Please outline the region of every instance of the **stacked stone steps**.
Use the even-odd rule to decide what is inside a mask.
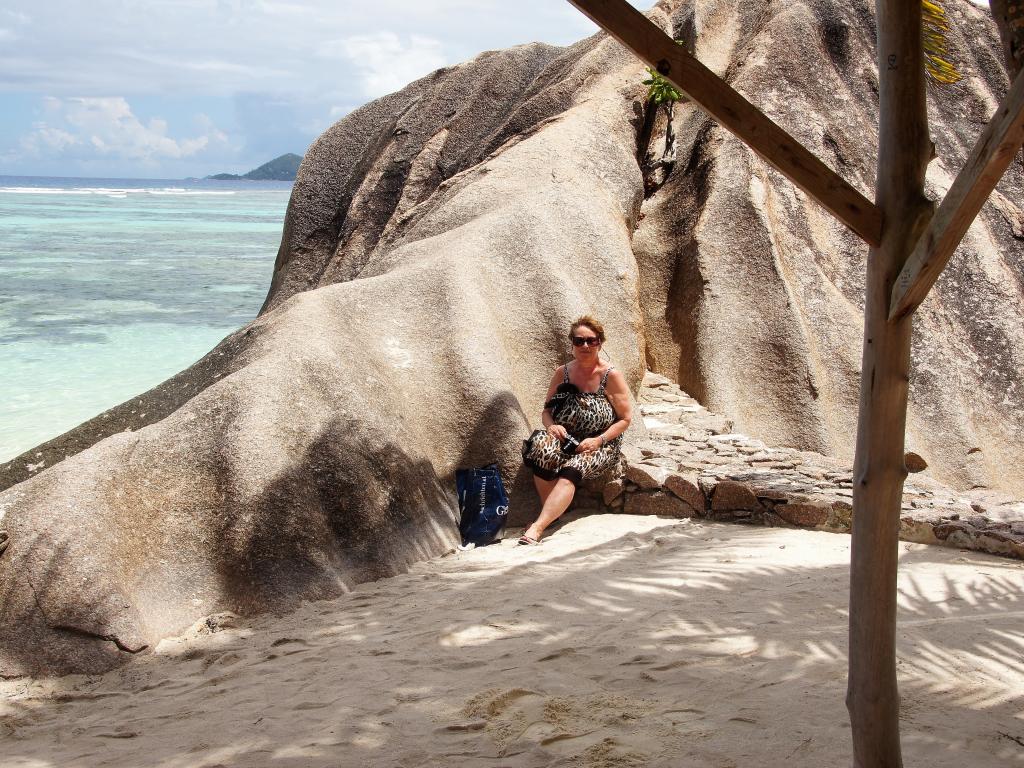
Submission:
[[[852,467],[820,454],[782,447],[770,447],[758,439],[736,432],[731,420],[708,411],[667,378],[647,372],[638,397],[638,409],[649,434],[646,440],[624,447],[621,473],[581,494],[577,506],[583,510],[700,518],[774,526],[790,526],[849,533],[852,514]],[[946,545],[1024,559],[1024,503],[989,491],[959,493],[922,474],[912,474],[905,485],[899,537],[907,541]],[[908,455],[908,468],[922,470],[928,465],[920,456]]]

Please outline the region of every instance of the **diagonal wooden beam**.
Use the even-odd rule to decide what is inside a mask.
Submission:
[[[910,314],[921,304],[976,216],[1024,142],[1024,70],[1016,76],[1010,89],[976,143],[964,166],[958,174],[928,226],[920,238],[896,280],[892,291],[889,320],[894,322]]]
[[[659,28],[624,0],[568,0],[577,8],[667,79],[720,123],[869,244],[877,247],[880,243],[882,219],[879,209],[775,123],[675,42]]]

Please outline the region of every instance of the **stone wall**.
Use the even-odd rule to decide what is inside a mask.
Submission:
[[[649,439],[624,449],[624,460],[615,477],[582,488],[576,507],[581,510],[702,518],[759,525],[800,527],[843,533],[850,532],[852,513],[852,469],[841,461],[815,453],[767,446],[764,442],[733,431],[732,421],[708,411],[665,377],[648,372],[639,393],[639,411],[648,430]],[[956,492],[927,476],[927,460],[909,452],[905,463],[912,473],[905,486],[900,538],[907,541],[952,546],[1024,559],[1024,503],[999,493],[980,488],[967,493]]]

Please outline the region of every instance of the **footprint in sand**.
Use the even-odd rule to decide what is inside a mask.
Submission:
[[[687,708],[672,709],[666,710],[661,713],[664,718],[670,722],[673,727],[684,726],[690,726],[706,719],[706,712],[700,709],[687,707]]]
[[[313,701],[308,702],[303,702],[296,705],[293,708],[298,711],[322,709],[330,706],[335,702]]]
[[[477,668],[482,666],[484,662],[471,660],[469,661],[449,661],[441,664],[442,668],[449,670],[456,671]]]
[[[239,654],[234,652],[227,652],[220,654],[212,655],[203,660],[203,673],[212,667],[216,666],[221,669],[230,667],[239,662],[244,658]]]
[[[513,702],[524,697],[532,697],[541,696],[537,692],[520,688],[508,689],[510,690],[490,689],[480,692],[470,699],[463,708],[462,712],[466,717],[471,716],[491,718],[501,715]]]
[[[744,723],[754,725],[758,725],[758,720],[751,718],[738,716],[736,717],[729,718],[729,722],[733,722]]]
[[[121,729],[113,731],[102,731],[89,734],[90,735],[97,738],[118,739],[130,739],[138,737],[139,732]]]
[[[645,665],[652,664],[659,660],[659,656],[648,654],[642,654],[634,657],[628,661],[620,663],[620,666],[633,665]]]
[[[671,662],[651,668],[655,671],[668,671],[680,667],[687,666],[693,663],[691,660],[679,660]]]
[[[570,760],[571,764],[620,766],[645,765],[645,755],[629,747],[621,740],[634,741],[631,735],[653,710],[651,702],[604,693],[569,696],[545,696],[536,692],[517,688],[508,690],[492,689],[481,692],[469,700],[460,712],[467,720],[447,726],[440,731],[454,734],[479,731],[485,731],[497,748],[498,757],[509,756],[536,749]]]
[[[561,659],[573,656],[579,656],[579,655],[575,648],[569,647],[565,648],[562,648],[539,659],[538,662],[544,662]]]
[[[274,648],[290,644],[299,644],[307,646],[311,645],[307,641],[297,638],[284,637],[276,639],[272,642],[270,647]]]
[[[487,725],[487,720],[476,720],[467,722],[451,724],[438,729],[434,732],[468,732],[479,731],[485,729]]]

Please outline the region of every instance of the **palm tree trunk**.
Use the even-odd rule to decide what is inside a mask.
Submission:
[[[868,258],[860,404],[854,472],[847,708],[851,718],[854,759],[856,768],[902,768],[899,732],[899,704],[895,658],[897,553],[903,482],[906,476],[903,455],[909,378],[911,318],[891,324],[887,321],[892,286],[932,210],[923,192],[931,144],[928,136],[920,3],[903,0],[876,0],[880,105],[876,203],[883,215],[881,246],[872,249]]]

